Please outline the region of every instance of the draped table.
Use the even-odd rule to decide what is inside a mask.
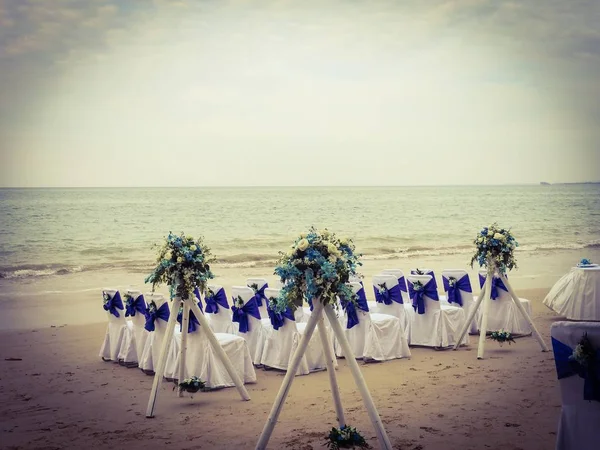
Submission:
[[[570,320],[600,321],[600,265],[593,265],[586,267],[574,267],[565,275],[556,282],[544,300],[545,305],[560,315]]]

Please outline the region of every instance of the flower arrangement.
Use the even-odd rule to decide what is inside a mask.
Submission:
[[[421,281],[417,280],[417,281],[412,282],[412,286],[414,291],[420,291],[424,290],[424,286]]]
[[[278,297],[275,311],[281,313],[289,307],[295,308],[301,306],[305,297],[309,301],[318,299],[325,305],[336,304],[336,296],[352,299],[352,289],[348,284],[350,277],[356,276],[356,267],[363,264],[359,261],[360,255],[355,253],[355,247],[351,239],[340,239],[326,229],[318,231],[312,226],[308,233],[303,233],[297,238],[287,253],[280,252],[280,258],[275,269],[274,273],[279,276],[283,286]]]
[[[196,376],[192,376],[191,378],[185,379],[176,386],[175,385],[174,389],[177,387],[182,390],[191,393],[195,393],[204,388],[206,384],[200,378]]]
[[[496,267],[502,273],[517,267],[516,261],[514,257],[514,249],[518,247],[518,243],[512,235],[509,230],[498,227],[497,222],[488,227],[484,227],[478,234],[474,242],[477,249],[471,260],[471,268],[476,261],[480,267],[487,266],[488,271],[495,271]]]
[[[337,428],[333,427],[328,435],[326,444],[329,449],[336,450],[342,448],[371,448],[366,442],[363,436],[358,432],[356,428],[346,425],[341,426],[343,427]]]
[[[586,368],[591,366],[596,356],[594,348],[586,333],[585,332],[578,344],[575,348],[572,354],[568,359],[577,363]]]
[[[501,330],[500,331],[496,331],[492,332],[489,338],[498,342],[501,347],[506,341],[510,345],[511,343],[515,343],[515,341],[511,333],[507,331]]]
[[[448,283],[449,287],[456,287],[456,285],[458,281],[456,277],[451,276],[449,277],[448,278]]]
[[[169,233],[164,244],[158,249],[157,265],[152,273],[145,279],[145,283],[152,283],[152,289],[163,283],[169,284],[171,298],[178,296],[184,299],[193,299],[193,289],[197,287],[204,292],[207,280],[215,278],[208,265],[214,261],[209,248],[203,242],[202,238],[195,240],[191,237],[183,234],[179,236]]]
[[[238,295],[237,297],[233,298],[232,297],[233,302],[233,306],[240,308],[242,308],[243,307],[245,303],[241,296]]]
[[[580,262],[578,263],[578,267],[581,267],[594,266],[590,260],[586,258],[582,258]]]
[[[422,270],[418,268],[416,268],[414,272],[415,272],[416,275],[425,275],[425,272]]]
[[[386,294],[389,290],[386,285],[385,283],[382,283],[377,285],[377,289],[380,295],[386,295]]]

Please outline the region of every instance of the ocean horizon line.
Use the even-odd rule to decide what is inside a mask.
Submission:
[[[24,190],[47,189],[111,189],[250,189],[279,188],[289,188],[293,189],[302,188],[408,188],[431,187],[499,187],[514,186],[579,185],[600,184],[600,181],[579,181],[577,182],[555,182],[551,183],[547,182],[511,183],[469,184],[423,184],[401,185],[207,185],[201,186],[197,185],[157,186],[0,186],[0,190]]]

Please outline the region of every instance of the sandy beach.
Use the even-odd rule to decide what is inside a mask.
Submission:
[[[47,328],[0,332],[1,393],[0,414],[2,447],[11,449],[32,448],[157,448],[169,445],[183,449],[254,448],[283,378],[281,372],[257,370],[258,383],[246,385],[253,400],[243,403],[234,388],[177,398],[171,384],[164,381],[160,392],[155,419],[146,419],[145,415],[152,379],[139,370],[100,360],[98,352],[106,327],[105,322],[91,325],[69,325]],[[360,365],[394,448],[407,450],[468,449],[493,449],[524,450],[553,448],[560,403],[552,352],[542,353],[534,337],[523,337],[510,347],[487,340],[485,360],[476,360],[476,340],[472,339],[469,347],[457,351],[411,348],[413,358]],[[336,425],[327,373],[322,372],[296,378],[268,448],[311,449],[325,448],[325,437],[330,427]],[[337,373],[348,423],[358,428],[374,448],[378,448],[376,437],[346,363],[342,358]],[[519,296],[532,300],[534,322],[549,345],[549,327],[558,318],[541,303],[549,289],[518,289]]]

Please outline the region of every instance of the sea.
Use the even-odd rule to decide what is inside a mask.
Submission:
[[[273,269],[280,251],[285,251],[298,234],[314,225],[353,239],[362,258],[367,277],[381,268],[446,267],[467,268],[474,249],[473,241],[479,229],[493,222],[510,229],[518,241],[517,260],[524,268],[520,278],[534,278],[545,275],[547,285],[582,258],[600,260],[600,183],[553,185],[377,187],[96,188],[56,188],[0,189],[0,306],[4,312],[17,309],[15,301],[36,306],[57,298],[70,302],[95,298],[103,286],[144,287],[143,280],[155,263],[156,247],[169,232],[203,237],[217,259],[213,269],[223,284],[244,284],[243,276],[260,275],[273,278]],[[15,325],[4,313],[0,328]]]

